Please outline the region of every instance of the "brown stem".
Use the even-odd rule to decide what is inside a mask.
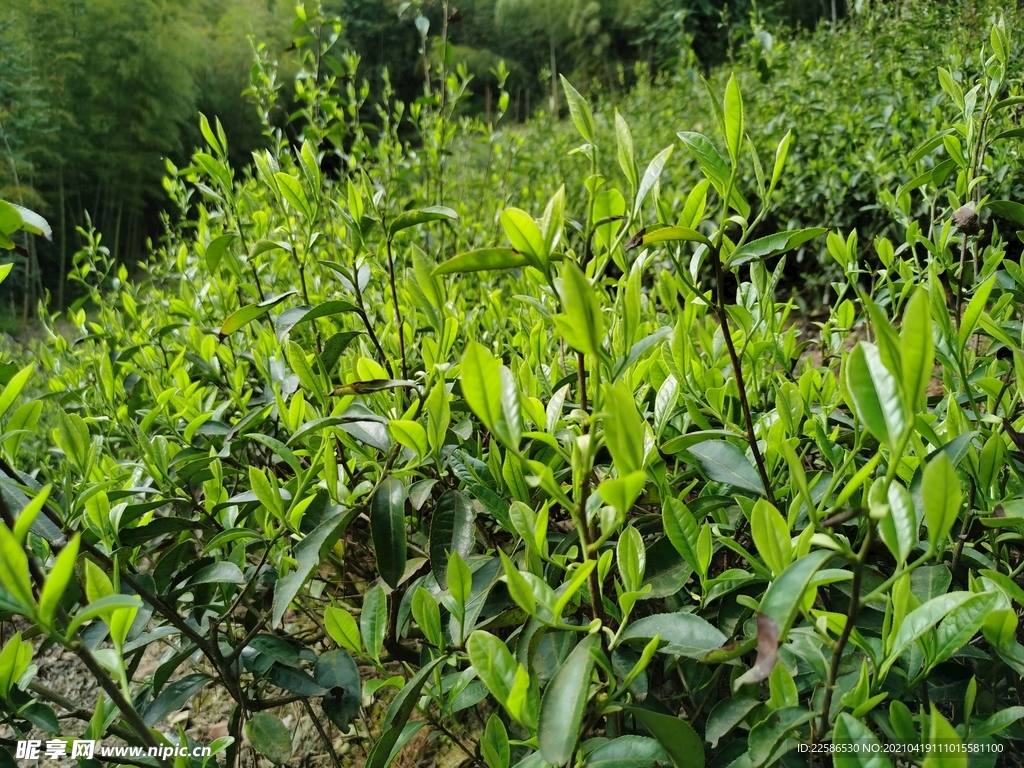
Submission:
[[[577,515],[577,527],[584,558],[584,562],[590,557],[592,545],[592,539],[586,509],[590,493],[590,483],[589,476],[583,479]],[[591,594],[592,612],[592,618],[600,620],[603,626],[608,624],[607,617],[604,610],[600,580],[596,566],[591,571],[589,577],[589,589]],[[604,634],[601,638],[604,642]]]
[[[80,642],[76,641],[71,643],[69,647],[79,658],[120,711],[128,724],[141,740],[145,746],[150,748],[159,746],[139,713],[125,697],[120,689],[114,681],[99,664],[88,648]],[[166,765],[168,761],[162,760],[162,764]]]
[[[721,266],[721,256],[719,252],[715,252],[710,255],[713,261],[716,280],[716,299],[715,311],[722,329],[725,342],[729,353],[747,429],[747,439],[762,482],[767,500],[775,507],[776,502],[764,460],[758,445],[744,382],[741,363],[736,351],[729,327],[724,295],[724,277]]]
[[[84,709],[65,697],[37,681],[33,680],[29,685],[29,689],[34,693],[66,710],[68,714],[60,716],[61,718],[68,717],[87,722],[91,722],[95,714],[93,711]],[[117,724],[112,724],[107,730],[107,732],[127,742],[131,742],[133,738],[132,732]]]
[[[976,486],[972,477],[971,479],[971,491],[968,504],[968,510],[964,518],[961,529],[953,554],[950,566],[951,573],[955,573],[959,563],[965,543],[967,539],[973,519],[974,496],[976,491]]]
[[[303,706],[319,735],[329,751],[333,764],[337,768],[341,768],[341,764],[332,742],[328,735],[321,724],[319,719],[315,714],[312,707],[307,699],[302,699]]]
[[[854,572],[851,588],[849,608],[847,612],[845,625],[833,651],[819,724],[819,735],[824,735],[828,729],[830,708],[843,652],[851,634],[860,608],[860,596],[864,563],[871,545],[873,536],[873,522],[869,520],[866,534],[860,550],[853,564]]]

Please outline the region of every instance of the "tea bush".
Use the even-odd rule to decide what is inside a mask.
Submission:
[[[748,132],[759,152],[768,156],[788,130],[795,135],[785,178],[760,234],[769,234],[772,227],[826,226],[844,231],[858,229],[866,258],[877,264],[872,244],[876,237],[901,238],[910,217],[927,218],[930,198],[910,196],[896,205],[885,197],[920,179],[924,166],[910,161],[917,146],[947,127],[943,93],[936,87],[935,74],[939,66],[968,81],[984,74],[985,56],[980,50],[989,28],[980,21],[988,6],[921,2],[895,16],[890,11],[854,16],[851,25],[834,28],[824,24],[812,33],[767,35],[755,18],[752,28],[752,48],[738,52],[735,69],[713,71],[708,78],[719,93],[733,70],[747,96]],[[599,143],[614,146],[613,107],[621,113],[633,130],[638,156],[651,157],[676,140],[675,133],[684,125],[701,132],[714,126],[714,116],[699,74],[683,68],[676,76],[650,83],[645,79],[624,98],[595,116]],[[781,286],[807,312],[835,299],[830,283],[843,276],[821,240],[800,247],[789,260]],[[1019,199],[1024,192],[1019,171],[1019,145],[1013,141],[994,144],[988,156],[990,190],[1000,198]],[[703,178],[695,161],[677,150],[666,165],[663,178],[665,221],[677,215],[688,191]],[[582,190],[585,171],[579,164],[560,162],[557,174],[546,172],[546,165],[538,161],[525,182],[539,207],[567,177],[567,190]],[[529,152],[530,157],[550,162],[575,146],[571,128],[556,133],[545,126],[529,135],[530,146],[547,146],[545,153]],[[753,195],[756,179],[752,166],[740,169],[738,182],[746,195]],[[1019,125],[1019,115],[1005,113],[995,119],[1007,129]],[[926,164],[937,165],[949,158],[938,157]],[[614,168],[606,172],[624,182]]]
[[[364,133],[357,60],[325,77],[319,66],[339,27],[302,11],[294,29],[305,63],[297,78],[299,142],[267,124],[273,147],[236,175],[220,125],[201,120],[206,147],[165,182],[181,213],[140,280],[113,264],[95,232],[72,273],[87,295],[69,313],[74,339],[52,331],[32,364],[15,366],[0,397],[0,607],[18,630],[0,650],[0,711],[9,734],[109,736],[149,746],[190,741],[165,719],[209,687],[232,703],[228,732],[208,759],[174,757],[174,765],[298,763],[285,712],[311,723],[334,765],[390,766],[414,739],[464,766],[731,766],[920,764],[931,767],[1007,764],[1021,731],[1019,612],[1024,500],[1020,396],[1024,272],[1006,253],[1024,222],[1024,203],[992,196],[1006,181],[1001,159],[1024,132],[1004,124],[1021,105],[1012,18],[992,24],[971,69],[939,69],[941,92],[903,166],[916,174],[887,188],[892,239],[815,226],[778,228],[780,191],[796,157],[811,157],[788,132],[765,154],[734,76],[714,89],[705,133],[681,125],[673,155],[691,157],[703,179],[670,191],[663,177],[671,151],[638,154],[628,119],[597,115],[567,81],[562,84],[581,143],[562,161],[579,188],[554,183],[541,203],[515,189],[516,166],[540,161],[522,136],[457,116],[466,78],[442,68],[433,97],[408,107],[383,94],[380,135]],[[815,242],[834,260],[833,301],[816,324],[801,321],[779,291],[788,257]],[[74,653],[101,688],[96,702],[67,702],[34,679],[53,646]],[[272,61],[256,64],[252,93],[267,115],[278,84]],[[23,224],[44,231],[31,214],[0,205],[1,245]],[[325,171],[325,153],[345,163],[340,177]],[[419,146],[402,138],[406,120],[419,127]],[[160,663],[143,673],[144,653]]]

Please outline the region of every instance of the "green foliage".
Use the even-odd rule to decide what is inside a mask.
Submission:
[[[359,123],[360,94],[310,73],[338,41],[336,24],[298,11],[300,143],[267,121],[268,150],[255,153],[252,173],[233,175],[217,121],[199,123],[207,146],[166,183],[183,212],[139,281],[109,263],[94,236],[73,269],[88,302],[67,312],[74,342],[52,328],[33,366],[12,366],[0,400],[0,610],[30,627],[0,649],[0,716],[20,739],[33,728],[60,733],[53,694],[35,683],[36,636],[77,655],[99,682],[98,700],[80,704],[90,732],[155,745],[168,738],[154,727],[200,692],[216,688],[233,706],[224,760],[235,767],[249,747],[276,765],[295,761],[298,747],[281,708],[298,703],[334,762],[388,767],[422,730],[454,760],[502,767],[805,764],[804,746],[902,744],[905,755],[874,755],[939,766],[1015,748],[1024,650],[1016,638],[1024,493],[1019,381],[1024,280],[1003,223],[1015,200],[993,201],[1005,117],[1022,85],[1011,72],[1016,17],[995,20],[976,57],[984,71],[936,76],[929,128],[899,164],[953,161],[948,173],[918,186],[880,177],[891,239],[874,242],[877,263],[858,250],[858,230],[836,231],[811,214],[776,228],[793,174],[805,173],[810,150],[788,131],[766,153],[755,139],[768,101],[731,74],[711,96],[706,127],[673,124],[680,144],[643,149],[651,135],[565,88],[576,132],[564,179],[547,166],[544,190],[512,194],[501,171],[524,139],[454,117],[466,80],[455,73],[432,83],[446,99],[406,106],[386,94],[373,142]],[[814,324],[797,321],[780,293],[788,259],[814,243],[834,261],[833,301]],[[264,54],[254,69],[254,98],[272,104],[278,70]],[[31,215],[0,205],[1,231],[42,227]],[[324,142],[347,147],[345,173],[324,173]],[[669,164],[684,156],[701,181],[676,187]],[[140,666],[143,653],[167,649],[157,670]],[[402,137],[411,118],[424,144],[413,150]],[[336,729],[362,752],[335,754]],[[484,197],[467,178],[494,185]]]

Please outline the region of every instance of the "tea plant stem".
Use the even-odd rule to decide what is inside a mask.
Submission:
[[[963,521],[960,533],[954,551],[950,566],[951,573],[955,573],[960,560],[965,543],[966,542],[974,514],[974,507],[973,498],[976,488],[973,476],[971,479],[971,497],[969,498],[968,509]]]
[[[981,420],[979,410],[973,394],[971,390],[967,372],[963,364],[963,354],[957,357],[957,365],[964,391],[967,397],[976,422],[981,426]]]
[[[583,561],[585,565],[590,559],[592,545],[586,509],[590,494],[589,473],[581,485],[580,499],[574,519],[580,539]],[[592,618],[600,620],[603,625],[607,625],[607,618],[604,612],[599,575],[598,576],[596,565],[590,572],[588,580],[592,606]]]
[[[386,368],[390,376],[394,376],[391,364],[379,340],[372,323],[370,321],[366,312],[361,290],[359,286],[359,269],[356,258],[353,258],[352,281],[353,288],[356,300],[357,313],[360,318],[375,349],[382,365]]]
[[[585,359],[582,352],[577,352],[577,377],[580,394],[580,409],[584,411],[588,411],[588,401],[586,383],[586,378]]]
[[[324,729],[319,719],[314,712],[308,700],[303,697],[302,704],[307,714],[329,752],[335,768],[341,768],[341,764],[332,742],[329,736]]]
[[[68,647],[79,658],[113,702],[132,729],[147,747],[155,747],[159,746],[149,729],[138,712],[126,698],[121,690],[100,665],[87,647],[79,641],[73,641]],[[167,764],[165,760],[160,762]]]
[[[240,751],[242,744],[242,733],[244,717],[243,706],[240,702],[233,708],[229,721],[229,731],[233,739],[232,743],[228,745],[225,758],[225,764],[227,768],[237,765]]]
[[[592,537],[587,518],[587,505],[590,494],[590,463],[589,456],[586,460],[587,471],[581,481],[578,506],[573,516],[580,540],[584,565],[590,559],[594,537]],[[592,606],[592,618],[600,620],[603,626],[608,623],[603,608],[599,575],[596,567],[591,570],[588,580]],[[581,352],[577,352],[577,370],[580,393],[580,408],[585,412],[588,408],[586,382],[585,355]],[[589,423],[585,431],[589,432]]]
[[[403,321],[397,293],[395,278],[395,271],[391,237],[386,238],[386,247],[388,259],[388,273],[391,293],[394,306],[395,317],[399,339],[402,371],[403,379],[409,380],[403,326]],[[400,394],[400,398],[404,401],[404,394]]]
[[[734,373],[747,431],[747,439],[768,501],[775,507],[776,502],[764,460],[758,445],[742,372],[742,366],[734,344],[729,326],[724,294],[724,277],[722,269],[720,251],[716,249],[711,255],[714,265],[716,281],[716,297],[715,312],[721,326]]]
[[[455,745],[475,763],[476,761],[476,754],[471,750],[449,729],[427,710],[421,708],[421,711],[431,726],[436,728],[452,741]]]
[[[29,684],[29,690],[66,710],[68,714],[60,717],[68,717],[87,722],[91,722],[94,712],[80,708],[73,702],[35,680]],[[118,724],[113,724],[105,731],[125,741],[131,741],[133,734]]]
[[[734,167],[722,196],[720,221],[713,248],[709,250],[709,256],[712,260],[716,285],[714,310],[721,326],[734,374],[747,431],[747,440],[757,467],[767,500],[775,507],[776,502],[765,463],[758,445],[742,372],[742,365],[734,344],[729,327],[724,288],[724,275],[721,262],[722,248],[728,217],[729,204],[736,177],[736,168]],[[741,236],[741,243],[749,232],[749,228]]]
[[[869,518],[866,533],[860,549],[853,563],[853,578],[851,586],[850,601],[843,630],[833,650],[828,679],[826,685],[818,732],[823,735],[828,729],[830,709],[843,652],[851,634],[860,609],[860,595],[864,565],[872,542],[874,530],[874,522]]]

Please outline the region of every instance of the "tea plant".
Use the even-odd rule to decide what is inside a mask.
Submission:
[[[86,297],[68,314],[79,332],[73,343],[55,333],[38,350],[38,370],[23,368],[1,394],[0,606],[20,629],[0,650],[0,713],[19,739],[32,728],[59,735],[82,718],[88,739],[110,734],[138,744],[187,743],[185,731],[157,727],[209,685],[231,700],[230,734],[215,745],[231,767],[257,754],[275,764],[291,764],[296,744],[280,716],[289,708],[312,724],[335,765],[390,766],[413,740],[431,740],[465,766],[759,766],[808,763],[808,752],[831,753],[835,765],[990,765],[1021,736],[1023,649],[1017,638],[1024,503],[1020,395],[1023,272],[1008,256],[1007,224],[1024,227],[1024,204],[990,198],[992,147],[1022,134],[991,127],[1024,102],[1009,65],[1017,51],[1003,20],[992,25],[978,82],[940,69],[945,126],[906,158],[921,174],[883,198],[901,240],[876,239],[870,263],[855,231],[769,228],[795,140],[787,133],[766,159],[753,147],[737,79],[710,97],[714,136],[689,130],[647,162],[639,162],[628,122],[616,113],[611,144],[584,97],[561,82],[581,144],[571,152],[581,190],[559,188],[535,210],[459,195],[451,146],[483,148],[488,179],[518,145],[493,124],[458,126],[453,110],[467,79],[449,71],[413,113],[429,146],[414,150],[399,130],[407,108],[385,97],[382,135],[372,142],[359,123],[358,62],[326,77],[315,64],[338,31],[319,17],[300,15],[295,30],[305,57],[298,143],[266,126],[274,144],[241,179],[229,169],[224,131],[202,119],[206,148],[166,182],[183,215],[139,281],[112,265],[97,234],[74,263]],[[836,263],[835,302],[813,327],[777,296],[788,253],[819,239]],[[72,650],[100,683],[99,699],[72,710],[34,677],[50,644]],[[661,182],[666,166],[686,153],[703,174],[673,208]],[[265,58],[253,72],[258,103],[272,104],[277,72]],[[323,171],[329,145],[351,160],[339,179]],[[155,672],[139,672],[148,649],[159,650]]]

